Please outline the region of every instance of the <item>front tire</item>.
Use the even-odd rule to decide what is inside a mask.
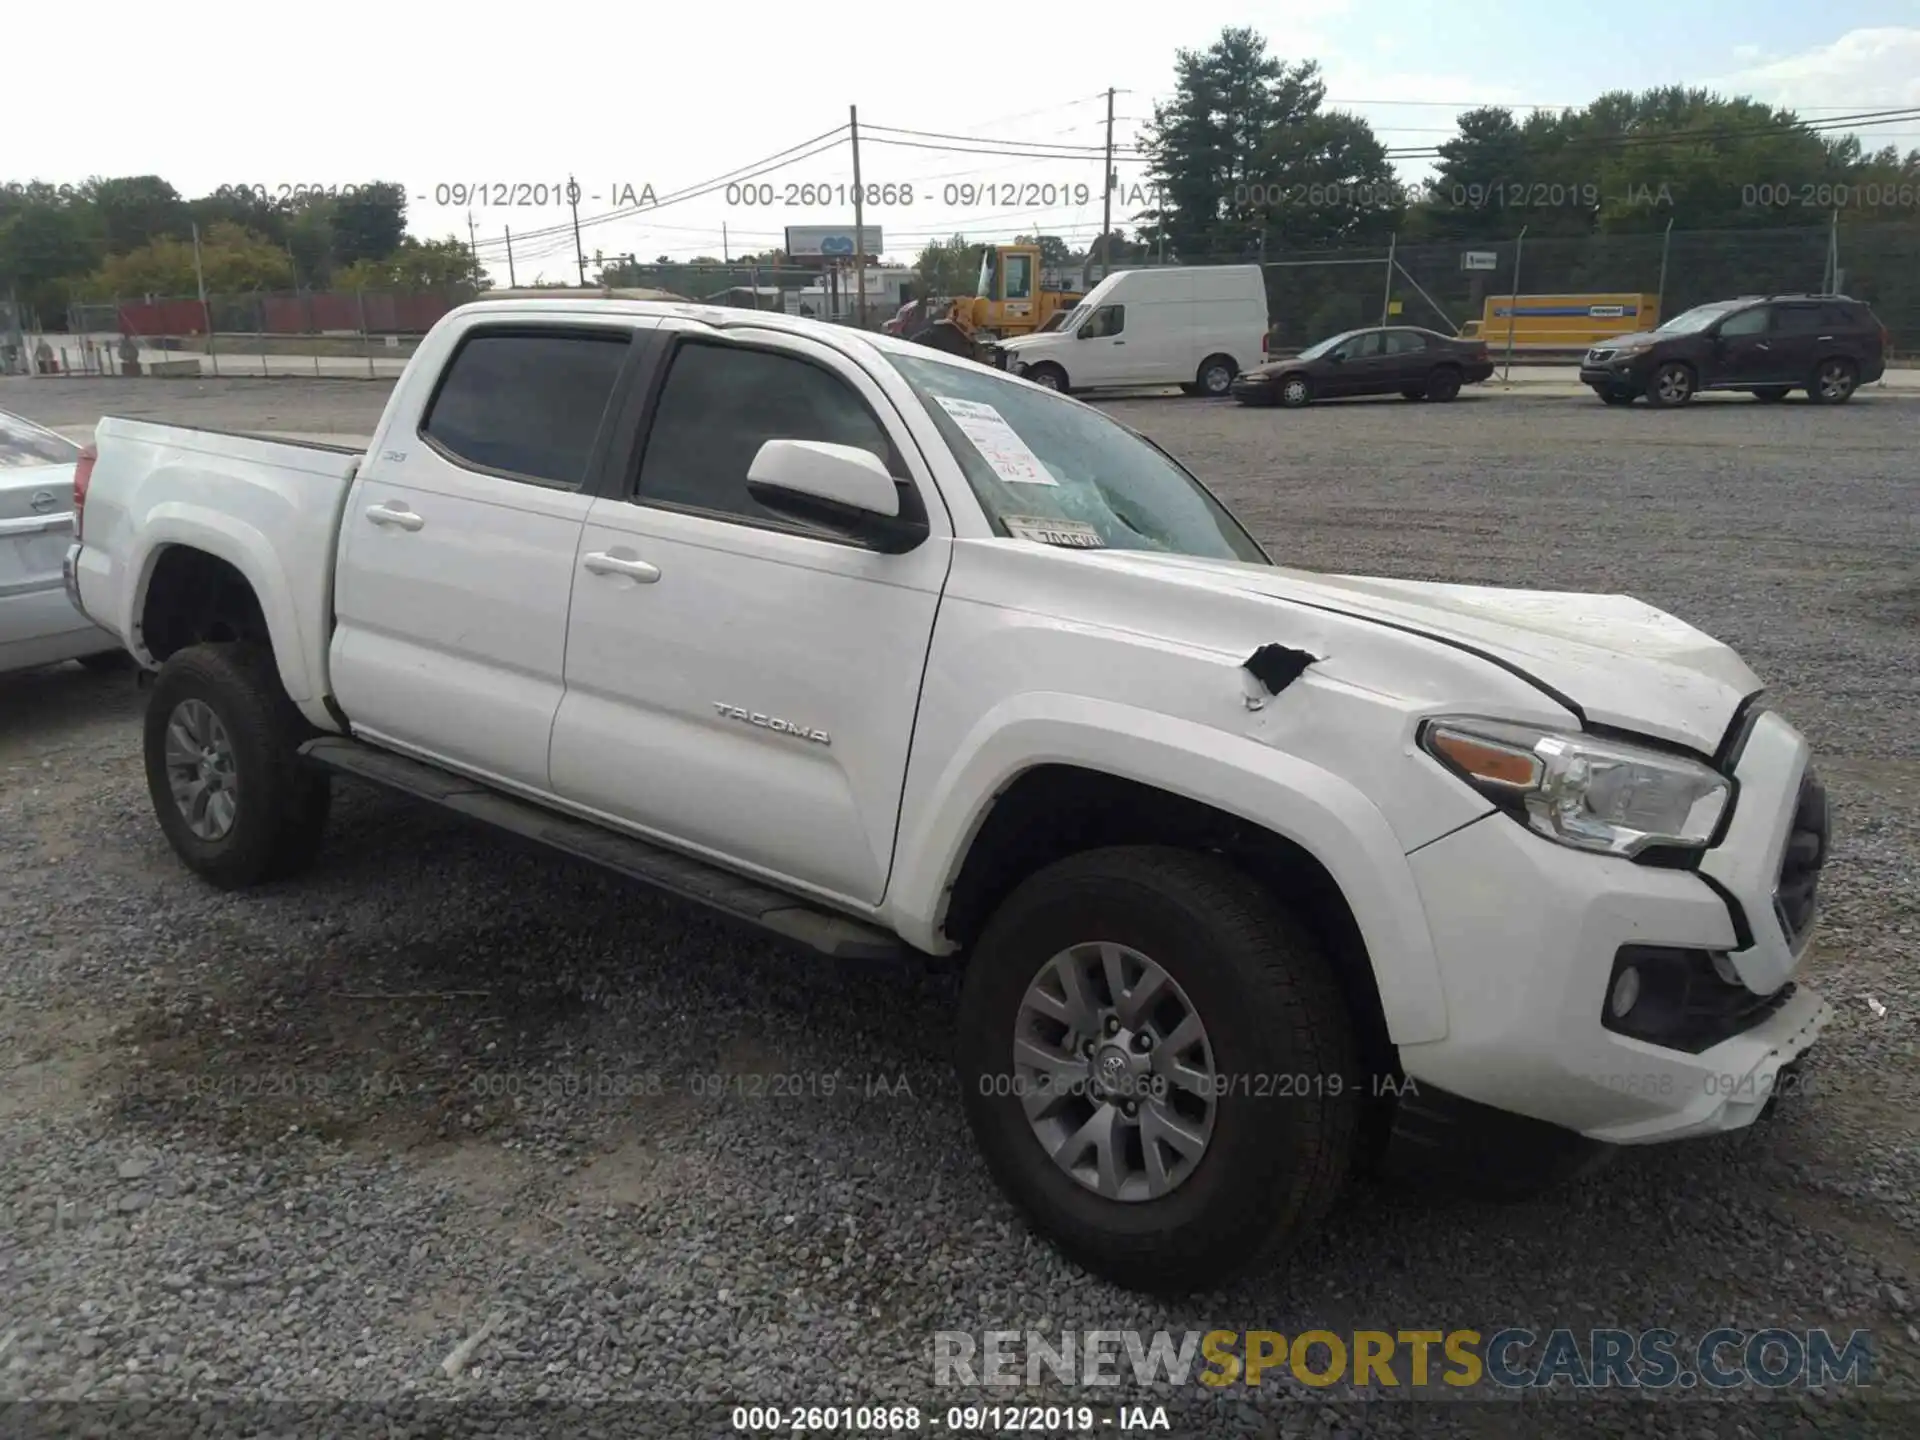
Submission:
[[[1224,398],[1231,394],[1233,382],[1239,369],[1231,357],[1224,355],[1213,355],[1204,360],[1197,371],[1195,383],[1198,387],[1198,393],[1209,398]]]
[[[1696,389],[1696,378],[1691,367],[1681,362],[1669,362],[1657,367],[1645,394],[1649,405],[1658,408],[1672,408],[1685,405],[1691,401]]]
[[[297,747],[314,733],[284,692],[271,651],[251,643],[193,645],[170,656],[151,688],[144,730],[144,755],[150,796],[159,822],[174,850],[191,869],[221,889],[239,889],[295,874],[313,860],[324,835],[330,797],[327,775],[300,760]]]
[[[1829,405],[1845,404],[1851,398],[1858,385],[1858,368],[1851,361],[1841,358],[1824,360],[1816,369],[1808,387],[1809,400],[1814,404]]]
[[[1297,374],[1284,376],[1279,385],[1279,404],[1287,408],[1301,408],[1308,404],[1313,397],[1312,385],[1307,376]]]
[[[1332,1207],[1350,1174],[1358,1144],[1363,1085],[1351,1023],[1328,962],[1305,930],[1256,882],[1216,857],[1161,847],[1116,847],[1071,856],[1033,875],[1000,907],[974,951],[961,999],[958,1066],[968,1117],[991,1173],[1035,1226],[1084,1267],[1122,1286],[1164,1294],[1206,1288],[1304,1233]]]
[[[1021,376],[1042,387],[1062,393],[1068,393],[1069,387],[1066,374],[1058,365],[1048,362],[1035,365]]]

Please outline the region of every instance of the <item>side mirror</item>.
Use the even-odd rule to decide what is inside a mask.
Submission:
[[[917,546],[929,534],[926,521],[902,517],[899,486],[878,457],[861,448],[816,441],[776,439],[763,443],[749,469],[746,487],[755,500],[778,515],[864,543],[885,553],[901,553]]]
[[[1338,350],[1330,352],[1325,358],[1328,362],[1334,364],[1344,363],[1346,357],[1344,353]]]

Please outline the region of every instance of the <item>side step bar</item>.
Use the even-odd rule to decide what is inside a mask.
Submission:
[[[832,958],[897,961],[912,953],[902,941],[876,927],[805,902],[696,859],[555,812],[421,762],[345,738],[323,737],[302,745],[301,756],[334,771],[379,784],[607,868],[712,909]]]

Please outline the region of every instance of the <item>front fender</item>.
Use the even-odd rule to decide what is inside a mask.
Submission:
[[[152,576],[162,553],[177,545],[201,551],[230,564],[252,587],[266,622],[281,680],[290,698],[297,703],[313,699],[314,690],[295,605],[284,572],[266,535],[236,516],[181,501],[159,503],[143,517],[138,533],[141,545],[133,570],[139,579],[131,589],[121,634],[141,640],[135,652],[143,661],[152,662],[140,626]]]
[[[1052,692],[1028,692],[986,711],[956,749],[952,759],[911,809],[885,907],[888,919],[908,942],[932,952],[952,948],[937,932],[942,902],[994,800],[1021,773],[1046,763],[1076,766],[1163,789],[1255,823],[1300,845],[1324,865],[1349,903],[1371,961],[1390,1036],[1399,1045],[1445,1038],[1446,1012],[1435,951],[1409,864],[1386,818],[1357,788],[1323,768],[1256,741],[1188,721],[1108,701]]]

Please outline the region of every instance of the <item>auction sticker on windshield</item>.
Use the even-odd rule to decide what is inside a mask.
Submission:
[[[1082,522],[1059,519],[1006,515],[1001,518],[1011,537],[1051,545],[1073,548],[1104,548],[1105,542],[1095,528]]]
[[[954,397],[936,395],[932,397],[938,402],[999,478],[1005,482],[1054,486],[1058,484],[1042,463],[993,405]]]

